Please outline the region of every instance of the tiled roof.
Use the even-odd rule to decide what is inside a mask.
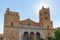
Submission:
[[[28,25],[39,26],[39,23],[37,22],[35,22],[30,19],[28,19],[20,21],[20,24],[23,25]]]

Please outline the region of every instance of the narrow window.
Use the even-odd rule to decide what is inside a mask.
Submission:
[[[48,37],[50,35],[48,32]]]
[[[47,14],[47,11],[45,11],[45,14]]]
[[[14,38],[12,34],[12,40]]]
[[[47,20],[47,16],[45,19]]]
[[[17,16],[17,14],[14,15]]]
[[[11,22],[11,27],[13,27],[13,22]]]
[[[6,14],[9,15],[9,13]]]
[[[49,26],[47,26],[47,29],[49,29]]]
[[[42,14],[41,12],[40,17]]]
[[[2,40],[3,40],[2,36],[1,39]]]

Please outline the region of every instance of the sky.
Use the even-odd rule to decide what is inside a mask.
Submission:
[[[0,0],[0,33],[3,33],[4,29],[4,15],[6,11],[7,8],[10,8],[10,10],[15,12],[19,12],[20,18],[20,20],[23,20],[28,18],[28,17],[34,21],[37,22],[39,22],[39,11],[42,7],[43,5],[46,9],[47,8],[49,7],[50,11],[50,17],[53,22],[53,27],[55,28],[60,27],[60,0]]]

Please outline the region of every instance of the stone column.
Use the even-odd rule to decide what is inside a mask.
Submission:
[[[28,32],[29,34],[29,40],[30,40],[30,32]]]
[[[34,36],[35,36],[34,40],[36,40],[36,32],[34,32]]]

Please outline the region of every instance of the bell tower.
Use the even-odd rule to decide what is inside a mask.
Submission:
[[[46,39],[48,36],[52,36],[53,31],[52,33],[53,29],[52,31],[53,28],[53,25],[51,20],[50,19],[50,12],[49,8],[45,8],[43,6],[41,10],[39,10],[39,22],[40,26],[44,28],[44,34],[46,35],[44,35]]]
[[[17,27],[19,24],[19,13],[18,12],[14,12],[10,11],[10,9],[8,7],[4,16],[4,26],[12,26]]]
[[[39,25],[43,26],[43,23],[48,23],[50,20],[50,13],[49,8],[46,8],[42,7],[42,8],[39,12],[39,23],[42,23]]]
[[[18,12],[14,12],[10,11],[10,9],[8,7],[4,16],[4,38],[7,40],[18,40],[18,36],[19,38],[18,33],[19,21],[19,13]]]

